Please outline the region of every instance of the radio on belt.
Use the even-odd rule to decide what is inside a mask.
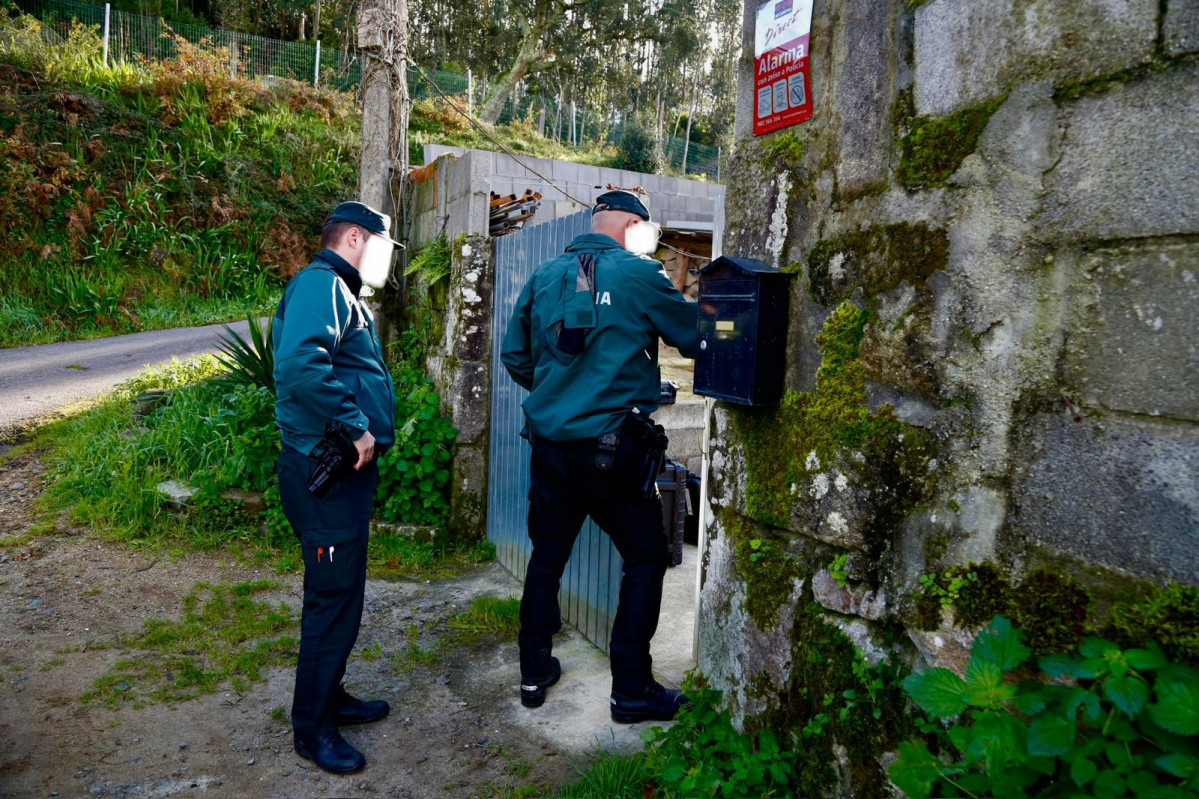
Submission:
[[[722,256],[697,272],[699,279],[699,348],[695,364],[694,393],[749,406],[775,406],[780,403],[784,389],[785,355],[791,275],[757,260]]]

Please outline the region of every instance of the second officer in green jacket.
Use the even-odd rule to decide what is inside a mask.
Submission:
[[[532,448],[528,531],[532,545],[520,610],[521,700],[526,707],[538,707],[562,672],[558,659],[551,656],[552,636],[561,626],[558,596],[561,576],[584,519],[589,515],[612,539],[623,560],[623,574],[610,645],[612,681],[611,716],[617,722],[672,719],[684,699],[679,691],[663,687],[653,679],[650,646],[659,618],[663,579],[669,559],[652,457],[645,451],[654,429],[646,420],[659,405],[660,379],[657,354],[659,338],[692,358],[697,346],[697,304],[688,302],[668,279],[660,264],[646,256],[657,249],[658,229],[642,201],[631,192],[613,191],[600,195],[593,210],[592,233],[577,237],[562,255],[539,266],[519,296],[502,346],[502,360],[515,381],[530,392],[523,405]]]
[[[304,567],[304,593],[300,644],[291,717],[296,752],[325,770],[344,775],[364,768],[365,758],[341,737],[337,726],[383,719],[390,710],[385,700],[363,701],[350,696],[341,685],[348,657],[357,638],[363,609],[370,513],[379,477],[375,458],[394,442],[394,390],[370,312],[362,300],[369,287],[382,288],[388,276],[395,244],[388,236],[389,218],[362,203],[348,202],[340,204],[325,223],[316,260],[289,281],[273,321],[277,423],[283,439],[278,471],[282,507],[301,544]],[[322,487],[314,479],[329,448],[345,452],[346,474]]]

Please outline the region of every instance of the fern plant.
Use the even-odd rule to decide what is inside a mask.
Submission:
[[[273,317],[263,326],[252,316],[247,316],[249,331],[249,341],[226,324],[218,346],[221,352],[217,357],[227,371],[222,380],[232,384],[267,388],[273,395],[276,391],[273,373],[274,369],[273,332]]]
[[[426,286],[432,286],[444,279],[451,273],[451,254],[449,244],[443,235],[430,241],[415,254],[409,262],[405,274],[410,277],[415,277]]]

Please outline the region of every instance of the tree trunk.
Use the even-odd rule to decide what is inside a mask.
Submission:
[[[534,34],[532,29],[524,34],[515,62],[505,75],[495,93],[487,99],[481,114],[482,121],[494,125],[499,118],[505,105],[518,83],[532,71],[532,67],[544,59],[547,55],[542,42],[542,32]]]
[[[313,21],[313,39],[320,39],[320,15],[321,5],[320,0],[316,0]]]
[[[681,170],[684,177],[686,176],[686,170],[688,158],[690,141],[690,136],[696,103],[696,96],[698,85],[698,77],[701,72],[697,69],[693,80],[685,139]]]

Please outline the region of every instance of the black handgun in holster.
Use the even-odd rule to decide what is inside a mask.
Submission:
[[[319,442],[316,449],[320,461],[306,489],[315,496],[322,497],[356,464],[359,456],[356,447],[344,433],[333,427],[329,427]]]
[[[634,473],[638,488],[642,496],[648,499],[657,493],[657,477],[664,465],[668,443],[668,438],[663,427],[635,408],[626,417],[620,430],[621,436],[628,436],[635,452]]]

